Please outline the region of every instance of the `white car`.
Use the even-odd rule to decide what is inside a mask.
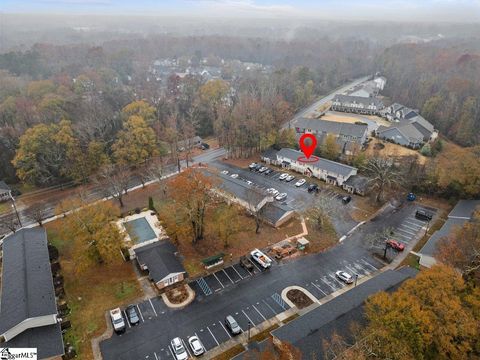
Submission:
[[[277,195],[275,199],[278,201],[281,201],[287,198],[287,194],[285,193],[280,193],[282,194]]]
[[[239,175],[237,174],[233,174],[229,176],[233,178],[238,178]]]
[[[249,167],[250,170],[254,169],[257,165],[258,164],[254,162],[250,164]]]
[[[262,167],[259,169],[259,173],[262,173],[266,171],[267,170],[269,169],[266,167]]]
[[[306,183],[306,180],[304,179],[299,179],[295,184],[296,187],[299,187]]]
[[[288,175],[285,180],[287,182],[289,182],[295,179],[296,178],[292,175]]]
[[[174,356],[176,360],[187,360],[189,356],[183,344],[182,340],[178,337],[175,337],[171,342],[171,348]]]
[[[257,249],[254,249],[250,254],[252,259],[262,267],[265,269],[269,268],[272,264],[272,260],[266,255],[264,253]]]
[[[338,271],[335,273],[338,278],[347,284],[349,284],[353,283],[353,277],[349,274],[346,272],[342,271]]]
[[[290,175],[286,173],[282,173],[279,177],[279,180],[284,180]]]
[[[199,338],[196,336],[192,336],[188,338],[188,343],[194,355],[197,356],[201,355],[205,353],[205,349]]]
[[[224,170],[220,172],[223,173],[221,174],[228,175],[229,172],[226,170]]]
[[[253,182],[248,180],[245,182],[249,185],[252,185],[253,183]]]
[[[120,308],[116,308],[109,311],[111,319],[111,320],[115,333],[120,333],[124,331],[125,331],[126,327],[124,319],[122,315]]]
[[[266,190],[266,193],[271,195],[275,197],[276,196],[278,195],[279,191],[274,188],[270,188]]]

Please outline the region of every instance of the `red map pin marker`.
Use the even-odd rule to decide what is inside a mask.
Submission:
[[[315,136],[314,135],[309,133],[305,133],[300,137],[299,142],[300,147],[306,158],[309,159],[313,153],[315,149],[317,144],[317,140]],[[307,144],[305,140],[310,139],[310,144]]]

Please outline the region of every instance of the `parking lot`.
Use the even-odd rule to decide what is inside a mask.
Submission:
[[[407,246],[421,231],[425,232],[427,227],[429,226],[428,221],[417,219],[415,216],[415,212],[412,212],[408,217],[404,218],[402,222],[396,226],[391,237],[393,239]],[[436,214],[436,209],[419,206],[417,206],[416,209],[421,209],[433,214]]]

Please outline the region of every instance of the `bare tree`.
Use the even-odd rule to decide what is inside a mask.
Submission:
[[[10,230],[11,232],[15,232],[20,226],[20,225],[17,218],[15,214],[11,213],[9,213],[0,217],[0,228],[4,228]]]
[[[387,241],[389,237],[393,234],[393,228],[389,227],[386,227],[381,230],[367,235],[366,235],[365,239],[369,247],[373,249],[382,249],[384,252],[383,257],[385,260],[387,251],[390,246],[389,246]]]
[[[368,162],[364,167],[365,172],[370,179],[369,183],[372,188],[376,190],[377,194],[376,197],[376,201],[378,202],[382,201],[385,190],[392,187],[400,182],[401,177],[399,173],[394,166],[392,162],[386,159],[380,158],[371,158]]]
[[[314,222],[319,230],[324,229],[328,221],[334,216],[338,214],[338,207],[333,199],[325,194],[319,193],[316,197],[316,199],[313,207],[309,210],[308,215]]]
[[[254,217],[256,227],[255,232],[256,234],[260,233],[260,229],[261,225],[264,220],[265,207],[267,202],[273,201],[272,195],[265,195],[259,192],[254,189],[249,189],[246,193],[246,199],[248,212]]]
[[[128,187],[130,182],[131,174],[128,168],[121,166],[116,166],[109,164],[101,169],[94,181],[99,185],[100,185],[106,196],[110,196],[118,201],[121,207],[125,206],[124,205],[123,200],[124,195],[127,195]]]
[[[38,224],[39,226],[43,226],[43,220],[45,220],[47,216],[47,210],[44,205],[45,204],[37,203],[30,207],[28,211],[27,217]]]
[[[166,187],[165,183],[163,179],[165,172],[165,168],[163,162],[163,158],[158,158],[151,161],[147,169],[150,178],[158,181],[161,188],[162,188],[164,196],[166,193]]]

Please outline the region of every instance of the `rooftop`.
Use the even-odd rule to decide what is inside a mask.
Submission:
[[[344,135],[356,137],[360,138],[364,136],[368,130],[368,124],[356,124],[339,122],[329,121],[317,119],[312,119],[302,118],[297,121],[295,127],[302,129],[307,129],[319,132],[322,132],[340,135]]]
[[[378,99],[373,97],[365,98],[367,97],[353,96],[340,94],[336,94],[333,100],[338,101],[342,103],[357,103],[367,105],[373,104],[377,106],[378,107],[382,107],[383,103]]]
[[[314,162],[310,162],[306,165],[309,167],[315,167],[326,171],[335,174],[341,175],[345,177],[350,176],[352,171],[357,171],[357,169],[353,167],[344,164],[321,158]],[[287,148],[283,148],[278,152],[278,156],[295,161],[300,157],[304,156],[302,152],[292,149]]]
[[[147,266],[150,278],[155,282],[160,281],[170,274],[175,273],[181,273],[186,271],[176,254],[177,250],[175,246],[168,240],[162,240],[134,250],[140,264]]]
[[[11,190],[9,186],[2,180],[0,180],[0,191],[3,190],[7,190],[7,191]]]

